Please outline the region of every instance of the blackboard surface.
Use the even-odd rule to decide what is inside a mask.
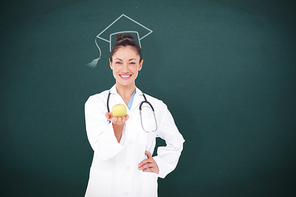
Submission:
[[[94,41],[96,36],[123,14],[153,31],[153,32],[141,40],[144,64],[137,80],[137,86],[143,91],[164,101],[168,106],[180,131],[186,140],[180,161],[175,171],[159,182],[159,196],[183,196],[216,197],[273,196],[290,197],[296,195],[296,151],[296,90],[296,51],[295,2],[284,0],[259,1],[251,0],[238,1],[232,0],[132,1],[99,1],[61,0],[19,1],[1,1],[0,62],[0,79],[1,97],[0,120],[1,196],[84,196],[93,152],[86,138],[84,119],[84,103],[89,96],[110,88],[115,82],[108,64],[109,52],[108,43],[102,40],[98,41],[101,51],[101,57],[94,69],[86,65],[100,55]]]

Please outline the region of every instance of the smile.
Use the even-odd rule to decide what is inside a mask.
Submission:
[[[122,78],[127,79],[133,75],[118,75]]]

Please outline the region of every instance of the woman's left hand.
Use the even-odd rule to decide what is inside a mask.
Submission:
[[[157,164],[153,158],[150,152],[146,151],[145,150],[145,154],[146,154],[148,158],[142,161],[139,165],[139,170],[142,170],[144,172],[153,172],[157,174],[159,174],[159,169]]]

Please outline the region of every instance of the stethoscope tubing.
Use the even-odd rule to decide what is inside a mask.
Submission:
[[[140,115],[141,123],[143,130],[148,133],[155,132],[157,129],[157,123],[156,118],[155,111],[151,103],[147,101],[145,94],[143,92],[144,101],[141,102],[139,106]],[[143,126],[142,115],[142,106],[144,103],[148,104],[151,108],[154,116],[155,124],[156,128],[155,126],[155,130],[151,131],[146,131]],[[107,109],[108,113],[110,112],[109,103],[111,92],[109,91],[107,99]]]

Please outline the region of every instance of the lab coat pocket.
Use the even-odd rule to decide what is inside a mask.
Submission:
[[[156,121],[155,119],[151,117],[152,118],[148,118],[142,117],[142,122],[141,120],[142,128],[143,130],[147,132],[147,131],[149,132],[156,131],[157,128]]]
[[[155,132],[150,132],[153,131],[157,128],[156,127],[155,120],[152,118],[143,118],[142,121],[142,131],[140,135],[140,140],[139,140],[141,144],[145,144],[146,146],[147,142],[147,138],[155,137]],[[151,140],[150,138],[149,142]]]
[[[87,187],[87,191],[86,192],[85,197],[91,197],[96,196],[99,194],[102,196],[110,196],[111,194],[112,189],[111,186],[112,186],[111,181],[111,171],[107,171],[95,169],[91,169],[90,174],[89,182]]]
[[[142,172],[142,197],[157,197],[157,192],[158,182],[157,184],[158,175],[156,173],[150,172]]]

